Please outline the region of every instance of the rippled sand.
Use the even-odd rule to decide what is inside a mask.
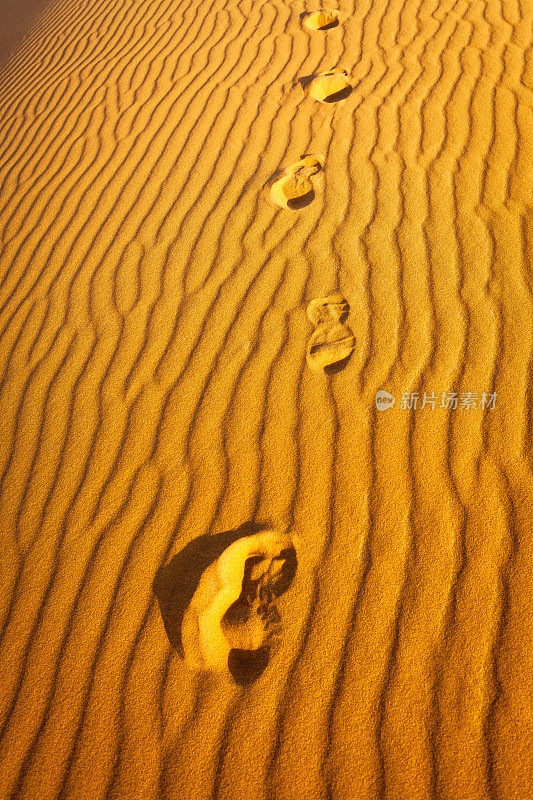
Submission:
[[[533,482],[532,478],[533,280],[533,7],[528,0],[342,0],[337,24],[321,32],[304,27],[304,19],[321,6],[278,0],[81,0],[52,0],[41,9],[0,69],[0,798],[35,800],[524,800],[533,796]],[[256,675],[193,669],[184,659],[180,624],[188,609],[216,603],[217,560],[233,543],[266,527],[285,532],[296,541],[297,570],[276,603],[276,643]],[[310,302],[339,292],[346,301],[351,353],[343,362],[311,370],[305,358],[313,328],[305,312]],[[333,98],[320,73],[345,69],[349,85]],[[288,175],[297,201],[272,202],[271,186]],[[308,153],[323,166],[310,177],[294,166]],[[246,623],[236,615],[225,632],[247,641]],[[240,562],[228,583],[256,579]],[[394,406],[376,408],[378,389],[394,395]]]

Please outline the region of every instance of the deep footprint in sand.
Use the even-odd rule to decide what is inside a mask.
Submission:
[[[216,561],[206,569],[184,615],[181,632],[185,660],[190,668],[230,674],[239,685],[249,682],[259,676],[268,663],[270,649],[281,633],[281,618],[273,601],[287,590],[295,575],[297,563],[294,543],[289,535],[273,531],[266,531],[239,539],[229,546]]]
[[[332,103],[337,102],[347,97],[352,92],[352,87],[346,70],[336,68],[320,74],[313,78],[310,85],[309,93],[312,98],[320,102],[327,103]]]
[[[339,292],[329,296],[312,300],[307,307],[307,317],[316,328],[309,341],[306,356],[308,365],[315,370],[323,369],[346,360],[354,350],[355,344],[355,338],[351,330],[345,323],[349,310],[349,304]]]
[[[284,175],[272,185],[270,191],[271,198],[279,207],[295,210],[309,204],[314,198],[314,188],[311,177],[322,169],[322,161],[316,156],[301,156],[301,159],[284,170]]]
[[[318,11],[302,14],[303,25],[310,30],[317,31],[329,30],[330,29],[338,26],[339,22],[338,17],[339,11],[332,9],[323,9]]]

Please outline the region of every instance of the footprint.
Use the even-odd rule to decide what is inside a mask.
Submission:
[[[304,26],[310,30],[317,31],[330,29],[338,26],[339,23],[338,16],[339,11],[331,9],[324,9],[319,11],[308,13],[303,13],[301,16]]]
[[[345,324],[337,323],[330,326],[322,325],[317,328],[310,338],[307,350],[307,363],[312,369],[317,370],[347,359],[355,347],[355,339],[350,329]]]
[[[326,323],[344,322],[348,315],[350,306],[347,301],[341,293],[335,293],[325,298],[318,298],[311,301],[307,308],[307,316],[310,322],[315,326]]]
[[[344,324],[349,312],[349,305],[345,298],[338,292],[325,298],[320,298],[310,301],[307,310],[307,317],[316,328],[310,338],[307,349],[306,358],[309,367],[315,370],[323,369],[346,360],[354,350],[355,344],[355,338],[350,328]]]
[[[270,190],[270,197],[278,206],[289,209],[297,209],[308,205],[314,198],[314,187],[310,177],[322,169],[322,161],[316,155],[303,156],[299,160],[284,170],[284,175],[273,183]]]
[[[181,633],[185,661],[191,668],[231,674],[236,683],[243,684],[255,679],[267,665],[271,646],[281,633],[281,618],[273,601],[286,591],[294,578],[297,562],[294,543],[289,535],[270,530],[235,540],[204,572],[183,617]]]
[[[346,70],[336,68],[320,74],[313,79],[310,85],[309,93],[312,98],[320,102],[329,103],[337,102],[345,98],[351,93],[352,89]]]

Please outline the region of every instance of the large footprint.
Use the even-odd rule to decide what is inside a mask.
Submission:
[[[320,102],[327,103],[337,102],[343,99],[349,95],[352,89],[351,83],[348,78],[348,72],[343,69],[336,68],[318,75],[311,81],[309,93],[312,98]]]
[[[216,561],[206,569],[183,617],[181,633],[186,663],[193,669],[214,671],[220,673],[229,672],[238,683],[246,682],[246,674],[256,677],[266,665],[271,644],[280,632],[280,616],[273,601],[287,590],[296,572],[296,551],[291,536],[274,531],[266,531],[239,539],[229,546]]]
[[[311,30],[318,31],[331,29],[339,24],[338,17],[339,13],[337,10],[329,9],[324,9],[319,11],[301,14],[304,26]]]
[[[309,341],[306,356],[308,365],[316,371],[343,361],[348,358],[355,348],[355,339],[351,330],[345,323],[349,310],[349,304],[339,292],[324,298],[319,298],[311,301],[307,309],[307,317],[316,328]]]
[[[305,156],[284,170],[284,175],[272,184],[270,191],[271,198],[278,206],[288,209],[295,209],[300,208],[310,203],[314,197],[314,188],[311,177],[322,169],[322,161],[316,155]]]

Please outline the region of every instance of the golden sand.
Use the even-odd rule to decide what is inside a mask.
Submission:
[[[283,1],[52,0],[40,8],[23,39],[16,23],[0,78],[0,798],[14,800],[525,800],[533,795],[533,458],[532,454],[533,308],[533,111],[532,4],[524,0],[365,0],[339,5],[340,24],[317,34],[304,25],[309,9]],[[216,669],[199,669],[183,649],[184,620],[206,623],[204,613],[220,599],[214,625],[202,627]],[[283,593],[272,576],[293,551],[246,550],[248,539],[272,530],[298,543]],[[306,202],[272,203],[271,186],[282,178],[310,181]],[[334,66],[349,84],[342,96],[313,98],[312,81]],[[315,337],[335,349],[350,343],[350,357],[311,369],[307,357]],[[226,591],[211,587],[231,565]],[[320,161],[295,168],[311,153]]]

